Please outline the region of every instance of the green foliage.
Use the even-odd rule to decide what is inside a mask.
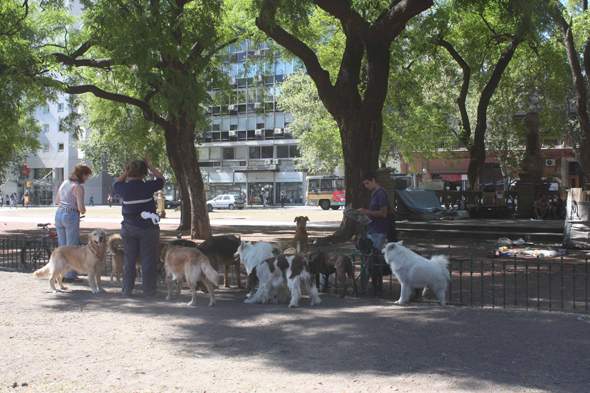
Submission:
[[[281,94],[278,99],[278,104],[283,110],[291,113],[294,119],[289,125],[292,133],[298,140],[298,144],[301,155],[297,160],[298,167],[312,174],[318,172],[332,172],[338,167],[343,167],[342,148],[341,141],[337,124],[324,107],[319,97],[313,81],[305,73],[296,73],[289,76],[283,83],[281,87]]]

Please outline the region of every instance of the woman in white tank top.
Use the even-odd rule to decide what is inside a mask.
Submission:
[[[84,214],[86,210],[84,203],[84,187],[82,186],[93,172],[87,164],[79,163],[74,168],[68,180],[63,182],[58,191],[55,202],[58,207],[55,217],[55,224],[58,234],[58,242],[59,246],[68,245],[79,245],[79,232],[80,214]],[[66,282],[80,281],[75,270],[70,270],[64,277],[63,281]]]

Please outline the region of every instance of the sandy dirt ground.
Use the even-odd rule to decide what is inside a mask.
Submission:
[[[50,291],[47,280],[34,279],[30,273],[0,270],[0,390],[10,392],[277,392],[590,392],[590,315],[585,315],[447,306],[443,308],[433,303],[412,303],[407,306],[395,306],[392,301],[366,297],[341,299],[332,294],[321,294],[322,304],[311,308],[305,295],[298,309],[290,309],[285,305],[244,305],[245,290],[221,288],[216,289],[217,306],[207,308],[208,296],[199,292],[196,307],[189,307],[190,296],[186,288],[178,301],[165,302],[165,287],[160,285],[157,299],[143,299],[139,281],[133,298],[121,298],[120,287],[102,278],[107,293],[93,295],[86,280],[69,285],[67,292],[55,294]],[[254,227],[243,231],[247,240],[263,239],[271,241],[291,237],[292,228],[278,229],[271,234],[269,229]],[[5,222],[0,228],[0,235],[36,231],[36,224]],[[116,231],[117,223],[82,224],[83,233],[96,226]],[[172,238],[175,233],[173,226],[163,226],[163,237]],[[216,227],[216,234],[232,230]],[[331,231],[313,230],[317,236]]]

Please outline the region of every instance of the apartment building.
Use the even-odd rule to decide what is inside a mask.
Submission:
[[[268,44],[256,46],[250,43],[230,46],[226,67],[233,86],[233,93],[226,97],[216,90],[212,92],[215,105],[208,107],[210,129],[205,130],[204,143],[199,148],[199,161],[207,191],[208,197],[226,193],[246,193],[248,204],[261,204],[260,194],[264,191],[269,200],[269,204],[280,203],[281,192],[285,192],[287,204],[305,204],[304,189],[305,173],[296,171],[294,159],[299,156],[296,140],[292,137],[289,127],[291,115],[280,110],[276,103],[279,88],[286,75],[293,73],[295,65],[294,61],[277,57],[274,65],[254,66],[249,61],[270,56]]]

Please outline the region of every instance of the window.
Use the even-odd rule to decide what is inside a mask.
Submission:
[[[261,158],[273,158],[273,146],[262,146],[261,149]]]
[[[49,144],[43,144],[43,150],[41,151],[45,152],[49,152]]]
[[[49,113],[49,106],[45,105],[47,106],[43,106],[42,109],[42,113],[46,114]]]
[[[249,158],[251,159],[255,159],[260,158],[260,147],[249,147]]]
[[[58,112],[63,112],[64,110],[64,104],[62,103],[58,103]]]
[[[64,150],[64,143],[58,143],[58,152],[63,152]]]
[[[299,151],[296,145],[280,145],[282,146],[277,146],[277,158],[295,158],[300,156]]]
[[[49,124],[43,124],[43,133],[48,133],[49,131]]]
[[[226,160],[230,160],[234,159],[234,155],[235,149],[232,147],[224,147],[223,150],[223,159]]]

